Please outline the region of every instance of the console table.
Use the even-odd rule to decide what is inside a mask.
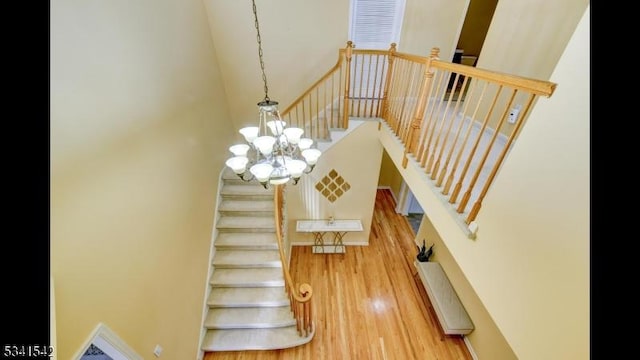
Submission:
[[[344,235],[349,232],[363,231],[361,220],[334,220],[330,222],[329,220],[298,220],[296,226],[296,231],[312,233],[314,237],[313,253],[344,253],[346,250],[343,240]],[[333,235],[332,241],[330,245],[325,245],[324,235],[331,232]],[[325,251],[327,246],[333,247],[333,251]]]

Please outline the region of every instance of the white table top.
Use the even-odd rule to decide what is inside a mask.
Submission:
[[[340,219],[335,219],[331,225],[328,220],[324,219],[322,220],[298,220],[296,226],[296,232],[321,232],[332,231],[336,232],[353,231],[363,231],[361,220],[357,219],[350,220]]]

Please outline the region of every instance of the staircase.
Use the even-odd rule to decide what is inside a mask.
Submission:
[[[211,292],[207,301],[208,309],[204,325],[206,332],[201,349],[206,352],[221,351],[266,350],[294,347],[309,342],[314,334],[302,338],[298,333],[286,291],[275,231],[274,206],[274,193],[272,189],[266,190],[256,181],[244,182],[226,167],[223,171],[218,220],[216,225],[217,235],[214,241],[213,273],[210,280]]]

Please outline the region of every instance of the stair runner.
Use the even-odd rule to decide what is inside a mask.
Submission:
[[[274,189],[265,189],[256,181],[244,182],[228,169],[223,172],[217,229],[217,235],[214,242],[213,272],[210,281],[211,291],[207,301],[208,311],[203,325],[206,331],[202,346],[204,352],[219,351],[266,350],[289,348],[307,343],[312,339],[313,333],[306,337],[301,337],[296,330],[296,325],[284,286],[284,280],[275,231],[274,206]]]

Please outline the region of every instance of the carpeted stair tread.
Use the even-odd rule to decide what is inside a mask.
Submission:
[[[241,232],[220,232],[215,241],[215,245],[216,249],[246,248],[259,249],[277,249],[278,247],[276,235],[274,232],[263,233]]]
[[[219,207],[219,211],[226,213],[248,212],[249,213],[264,213],[264,216],[273,216],[274,210],[274,204],[273,200],[242,200],[224,199],[221,203]]]
[[[219,230],[245,230],[250,232],[269,231],[275,231],[275,219],[272,217],[250,216],[223,216],[217,221],[216,228]]]
[[[261,287],[231,288],[213,288],[208,298],[207,305],[213,308],[218,307],[232,307],[287,306],[289,302],[284,286],[276,287]]]
[[[280,255],[278,250],[224,250],[218,249],[215,254],[213,261],[213,264],[216,269],[234,267],[282,267],[282,264],[280,260]]]
[[[262,199],[264,200],[273,198],[274,192],[273,188],[265,189],[261,186],[250,185],[242,184],[224,184],[221,190],[221,194],[223,198],[251,197],[255,199]]]
[[[299,335],[295,325],[293,326],[265,329],[253,329],[207,330],[203,340],[202,351],[235,351],[283,349],[302,345],[309,342],[314,337],[314,331],[305,337]]]
[[[210,308],[204,324],[207,329],[260,328],[270,328],[286,326],[295,324],[295,320],[289,306],[282,306],[278,307],[220,308]]]
[[[217,287],[243,287],[276,286],[284,286],[284,279],[282,271],[282,268],[270,267],[265,268],[227,268],[215,269],[212,275],[211,282],[212,286]]]

